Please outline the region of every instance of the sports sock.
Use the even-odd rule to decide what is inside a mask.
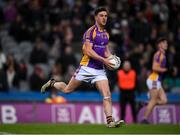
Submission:
[[[51,89],[53,86],[54,88],[55,81],[56,83],[55,79],[51,79],[50,84]]]
[[[113,122],[112,116],[108,116],[106,117],[107,123],[108,124],[111,122]]]

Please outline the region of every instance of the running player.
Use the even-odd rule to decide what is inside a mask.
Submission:
[[[104,65],[105,65],[109,68],[111,68],[111,64],[107,58],[112,55],[109,50],[108,47],[109,35],[105,29],[104,28],[106,24],[108,15],[108,13],[106,9],[102,7],[95,9],[95,24],[91,27],[84,33],[83,40],[83,47],[82,45],[83,56],[79,67],[74,74],[68,84],[66,84],[63,82],[57,82],[53,79],[49,80],[47,83],[42,86],[41,91],[42,93],[46,91],[48,89],[53,87],[65,93],[69,93],[71,92],[80,85],[82,81],[87,82],[95,83],[96,86],[98,90],[102,93],[103,99],[103,106],[107,121],[107,126],[110,127],[119,127],[123,122],[123,120],[119,121],[113,121],[112,114],[112,106],[111,95],[109,86],[108,79],[105,72]]]
[[[158,51],[155,53],[153,59],[152,72],[148,78],[147,81],[147,85],[149,90],[150,100],[147,106],[146,110],[144,114],[144,119],[143,117],[142,123],[147,124],[149,123],[148,120],[147,120],[153,109],[157,104],[159,105],[166,104],[167,102],[167,98],[165,93],[162,87],[161,82],[162,77],[163,73],[167,71],[166,64],[166,60],[165,51],[167,50],[168,46],[167,40],[164,38],[160,38],[157,42],[158,47]]]

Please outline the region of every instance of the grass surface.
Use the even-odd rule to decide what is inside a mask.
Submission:
[[[1,124],[0,127],[0,134],[180,134],[180,125],[125,125],[119,128],[108,128],[104,125],[83,124]]]

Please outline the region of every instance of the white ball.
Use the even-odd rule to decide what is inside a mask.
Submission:
[[[114,64],[111,66],[112,70],[115,70],[119,68],[121,64],[121,61],[119,57],[115,55],[111,55],[108,59],[109,59],[110,63]]]

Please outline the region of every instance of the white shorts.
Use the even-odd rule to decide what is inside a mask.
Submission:
[[[76,71],[74,75],[75,79],[81,81],[95,83],[97,81],[103,80],[107,80],[107,78],[106,73],[104,69],[101,70],[88,67],[84,66],[80,66]]]
[[[157,89],[158,90],[162,89],[162,87],[161,82],[157,80],[155,81],[152,80],[148,78],[146,82],[147,85],[149,90],[153,89]]]

